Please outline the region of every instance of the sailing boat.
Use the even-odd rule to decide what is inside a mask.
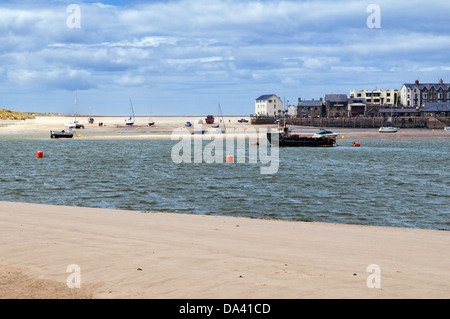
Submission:
[[[379,129],[379,133],[396,133],[401,129],[398,127],[393,127],[392,122],[393,111],[391,107],[391,117],[387,119],[389,120],[387,121],[390,122],[385,125],[380,127]]]
[[[220,105],[219,103],[218,108],[218,115],[221,116],[221,119],[217,125],[212,127],[209,131],[209,133],[213,134],[216,133],[224,133],[226,132],[225,123],[223,117],[223,116]],[[220,122],[222,122],[224,127],[224,129],[221,129],[220,126]]]
[[[132,114],[129,119],[125,120],[126,127],[127,126],[132,126],[135,122],[135,118],[133,106],[131,101],[131,97],[130,99],[130,103],[131,111]]]
[[[67,122],[65,123],[65,127],[72,128],[84,128],[84,126],[82,122],[77,121],[77,92],[75,92],[74,109],[74,116],[75,118],[73,122]]]
[[[154,126],[155,124],[155,122],[151,120],[151,105],[150,108],[150,114],[149,119],[148,126]]]

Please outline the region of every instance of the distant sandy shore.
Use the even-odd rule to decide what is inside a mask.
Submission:
[[[246,299],[361,298],[435,298],[446,299],[450,297],[450,258],[448,252],[450,245],[450,232],[446,231],[268,220],[243,218],[118,210],[0,202],[0,298],[88,298],[101,299],[112,298],[191,299],[242,298]]]
[[[183,117],[155,117],[151,119],[156,123],[152,128],[148,126],[149,117],[137,117],[134,125],[130,127],[125,126],[125,117],[94,117],[94,124],[89,124],[87,116],[78,118],[85,125],[85,129],[77,129],[75,137],[79,137],[95,139],[169,139],[175,130],[185,129],[191,132],[198,129],[209,130],[212,126],[204,123],[199,126],[198,121],[205,119],[200,116],[187,116]],[[0,133],[49,133],[50,130],[60,130],[65,129],[64,124],[75,119],[71,117],[40,117],[23,121],[0,121]],[[377,129],[370,129],[330,128],[334,131],[339,133],[339,138],[346,137],[366,137],[395,138],[429,136],[446,136],[450,137],[450,133],[440,129],[433,130],[429,129],[403,129],[398,133],[379,133]],[[251,125],[250,122],[246,123],[239,123],[238,120],[242,118],[249,120],[249,117],[235,117],[226,116],[221,123],[221,128],[225,129],[229,132],[234,132],[237,134],[253,130],[259,132],[260,129],[270,130],[274,125]],[[311,135],[319,131],[319,128],[309,127],[292,126],[293,129],[306,135]],[[189,128],[184,128],[187,121],[191,122],[193,126]],[[215,125],[219,124],[219,118],[216,119]],[[100,121],[103,125],[99,126]]]

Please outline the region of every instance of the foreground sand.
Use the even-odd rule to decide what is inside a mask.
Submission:
[[[391,228],[319,223],[312,223],[182,214],[124,211],[103,209],[0,202],[0,298],[252,298],[284,298],[288,299],[307,298],[450,298],[450,233],[446,231]],[[65,271],[71,263],[80,266],[80,288],[68,288],[66,281],[70,273]],[[366,279],[373,274],[366,269],[371,263],[380,266],[380,288],[368,288]]]

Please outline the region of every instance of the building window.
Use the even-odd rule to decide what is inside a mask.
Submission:
[[[389,97],[387,100],[388,104],[390,101]]]
[[[422,92],[422,97],[423,99],[427,99],[427,94],[425,91],[423,94]]]
[[[390,92],[387,92],[386,96],[387,95],[389,98],[390,96]]]
[[[357,97],[361,97],[361,93],[357,93]]]

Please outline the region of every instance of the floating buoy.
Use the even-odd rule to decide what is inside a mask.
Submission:
[[[226,162],[229,163],[233,162],[233,155],[227,155],[226,158]]]
[[[259,142],[252,142],[251,145],[259,145]]]
[[[79,134],[78,137],[81,137],[81,134]]]
[[[43,151],[38,151],[37,154],[37,158],[42,158],[43,156]]]
[[[353,146],[358,147],[360,146],[360,143],[356,142],[355,143],[354,141]]]
[[[344,136],[341,136],[342,139],[344,139]]]

